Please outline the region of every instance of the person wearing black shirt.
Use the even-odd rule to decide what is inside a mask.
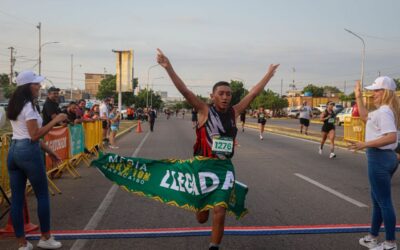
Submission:
[[[154,125],[156,116],[156,111],[152,108],[151,108],[148,113],[148,118],[150,125],[150,129],[152,133],[154,129]]]
[[[55,87],[50,87],[48,90],[48,96],[44,104],[42,112],[43,116],[43,126],[44,126],[50,122],[51,120],[55,118],[57,114],[61,113],[61,109],[59,107],[59,93],[60,89]]]

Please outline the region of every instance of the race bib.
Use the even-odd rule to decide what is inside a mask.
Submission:
[[[260,119],[262,119],[266,116],[263,114],[261,114],[259,115]]]
[[[213,137],[212,150],[213,153],[216,154],[220,154],[229,155],[232,153],[234,144],[233,143],[233,139],[229,137]]]
[[[331,124],[335,123],[335,118],[329,118],[328,121],[328,123],[333,123]]]

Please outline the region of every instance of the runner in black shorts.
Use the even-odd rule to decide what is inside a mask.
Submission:
[[[242,128],[242,132],[244,132],[244,128],[246,116],[246,111],[243,111],[240,115],[240,121],[242,124],[241,123]]]
[[[303,129],[304,126],[305,128],[305,134],[308,135],[308,129],[310,122],[311,117],[312,119],[312,111],[310,107],[308,105],[307,107],[307,102],[305,101],[300,109],[299,118],[301,126],[300,127],[300,132],[302,135]]]
[[[258,122],[260,125],[260,140],[263,140],[263,134],[266,122],[267,115],[264,109],[264,107],[259,107],[258,113],[257,114]]]
[[[322,128],[322,139],[321,144],[319,148],[319,154],[322,154],[323,147],[328,136],[330,140],[331,144],[330,149],[331,147],[331,152],[329,158],[333,158],[337,156],[334,152],[335,127],[336,115],[333,110],[333,108],[335,104],[332,102],[327,102],[327,107],[325,111],[321,113],[320,120],[324,122]]]

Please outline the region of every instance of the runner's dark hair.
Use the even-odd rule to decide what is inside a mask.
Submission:
[[[229,83],[225,81],[218,81],[220,82],[215,83],[213,87],[213,91],[214,93],[216,89],[220,86],[224,86],[231,87]]]

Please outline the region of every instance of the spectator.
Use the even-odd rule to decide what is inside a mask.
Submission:
[[[154,128],[155,120],[157,116],[156,113],[155,109],[151,108],[150,109],[147,114],[150,126],[150,131],[153,132]]]
[[[91,119],[94,119],[95,120],[100,118],[99,106],[98,104],[94,104],[91,109],[90,111]]]
[[[42,113],[43,115],[43,126],[47,125],[49,122],[57,116],[57,114],[61,113],[61,109],[59,107],[59,93],[60,89],[55,87],[50,87],[48,90],[48,96],[44,104]]]
[[[103,102],[101,104],[99,108],[100,116],[101,121],[102,119],[103,137],[103,143],[107,144],[109,140],[108,137],[108,132],[110,125],[108,117],[109,117],[109,109],[108,107],[110,103],[110,98],[105,98]]]
[[[110,148],[114,149],[118,149],[119,147],[115,145],[115,138],[117,133],[119,129],[120,119],[120,113],[118,112],[116,107],[112,107],[109,117],[110,123],[111,123],[110,130]]]
[[[132,107],[128,107],[127,110],[127,119],[129,120],[133,120],[134,118],[134,109]]]
[[[72,101],[73,102],[70,102],[68,106],[63,110],[62,109],[62,113],[64,113],[67,115],[68,119],[67,119],[69,124],[73,124],[72,125],[81,123],[82,121],[81,119],[77,117],[76,112],[78,108],[78,107],[77,103]]]
[[[80,99],[78,102],[78,107],[76,111],[76,114],[78,118],[82,118],[84,114],[86,107],[86,101],[84,99]]]
[[[48,249],[55,249],[59,248],[63,245],[54,239],[50,232],[50,203],[48,189],[46,170],[42,157],[43,151],[47,152],[54,162],[59,162],[60,159],[40,138],[46,135],[58,122],[62,122],[67,118],[65,114],[57,114],[47,125],[42,127],[43,121],[34,104],[34,100],[39,97],[40,83],[45,79],[31,71],[22,71],[16,78],[17,87],[10,99],[7,112],[7,116],[11,122],[13,133],[12,141],[9,149],[7,161],[12,198],[11,209],[11,215],[14,231],[19,245],[19,249],[25,250],[29,250],[33,249],[32,244],[27,241],[25,237],[24,226],[24,206],[26,183],[28,179],[32,186],[37,200],[37,209],[40,225],[41,236],[37,247]]]

